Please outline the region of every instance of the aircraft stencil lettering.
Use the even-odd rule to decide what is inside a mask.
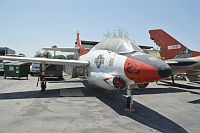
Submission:
[[[169,47],[168,45],[168,50],[175,49],[180,49],[181,47],[181,45],[170,45]]]
[[[127,73],[133,74],[131,73],[138,74],[139,74],[139,64],[136,64],[128,63],[128,66],[126,72],[127,70]]]
[[[113,66],[114,60],[114,58],[110,58],[109,65],[109,66]]]

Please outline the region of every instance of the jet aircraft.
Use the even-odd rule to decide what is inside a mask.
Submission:
[[[41,74],[40,79],[41,91],[45,91],[46,87],[46,82],[44,78],[45,64],[57,64],[65,66],[65,72],[69,73],[75,67],[79,75],[84,75],[85,79],[89,82],[97,86],[110,90],[117,89],[119,90],[126,89],[127,95],[127,107],[130,107],[131,99],[131,90],[137,85],[143,87],[145,87],[151,82],[157,81],[161,79],[166,78],[171,75],[172,71],[169,65],[163,61],[145,53],[143,51],[139,46],[127,39],[123,38],[113,38],[105,40],[100,42],[96,45],[89,51],[85,49],[81,43],[79,33],[77,33],[77,48],[69,48],[69,51],[74,51],[78,50],[80,56],[78,60],[66,60],[58,59],[36,58],[18,57],[14,57],[0,56],[0,60],[12,60],[28,62],[33,63],[41,63]]]
[[[160,47],[160,51],[161,57],[163,57],[166,62],[171,66],[173,71],[173,75],[175,74],[179,74],[186,73],[186,75],[190,81],[197,79],[197,78],[200,73],[200,52],[196,51],[193,51],[189,49],[171,36],[163,30],[161,29],[157,29],[155,30],[151,30],[149,31],[150,35],[150,38]]]

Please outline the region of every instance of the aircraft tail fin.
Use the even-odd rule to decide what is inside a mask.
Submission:
[[[194,51],[192,51],[178,41],[163,30],[161,29],[157,29],[155,30],[151,30],[149,31],[150,35],[150,37],[160,48],[160,53],[163,58],[164,56],[164,59],[181,58],[184,58],[198,56],[200,55],[200,52]]]
[[[81,45],[80,34],[81,33],[77,32],[77,41],[76,39],[77,43],[77,47],[81,49],[79,51],[81,57],[82,55],[87,54],[88,51]]]

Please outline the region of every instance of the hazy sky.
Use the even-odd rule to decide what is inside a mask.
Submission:
[[[76,31],[79,31],[83,40],[90,40],[101,41],[105,32],[115,30],[119,28],[124,28],[128,30],[130,38],[135,40],[138,43],[144,45],[157,46],[149,39],[149,35],[148,31],[151,29],[156,29],[160,28],[166,31],[191,49],[200,51],[200,1],[198,0],[123,0],[67,0],[0,0],[0,46],[6,46],[16,50],[17,53],[23,53],[29,56],[34,56],[36,51],[43,47],[50,47],[55,44],[61,47],[74,47],[74,43],[76,38]]]

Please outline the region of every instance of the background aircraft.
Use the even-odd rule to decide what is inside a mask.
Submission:
[[[44,91],[46,87],[46,82],[44,78],[45,64],[54,64],[65,65],[65,72],[72,75],[72,69],[76,68],[78,75],[84,75],[85,79],[91,83],[95,85],[109,90],[118,89],[126,89],[128,97],[127,100],[127,107],[130,107],[131,97],[131,89],[136,85],[143,86],[141,87],[146,87],[149,82],[153,82],[161,79],[166,78],[171,75],[172,71],[169,65],[163,61],[152,56],[144,53],[141,48],[140,48],[135,44],[129,40],[124,38],[114,38],[105,40],[100,42],[95,46],[88,52],[81,44],[79,33],[77,33],[77,46],[79,50],[79,54],[80,56],[78,60],[65,60],[57,59],[37,58],[15,57],[0,56],[0,60],[13,60],[29,62],[34,63],[41,63],[41,73],[40,80],[42,91]]]
[[[191,50],[189,49],[171,36],[161,29],[156,29],[158,30],[151,30],[149,31],[150,35],[150,37],[160,48],[160,53],[162,58],[168,62],[172,68],[173,70],[173,74],[179,74],[186,73],[186,75],[190,81],[193,81],[198,79],[198,75],[200,74],[200,52]]]

